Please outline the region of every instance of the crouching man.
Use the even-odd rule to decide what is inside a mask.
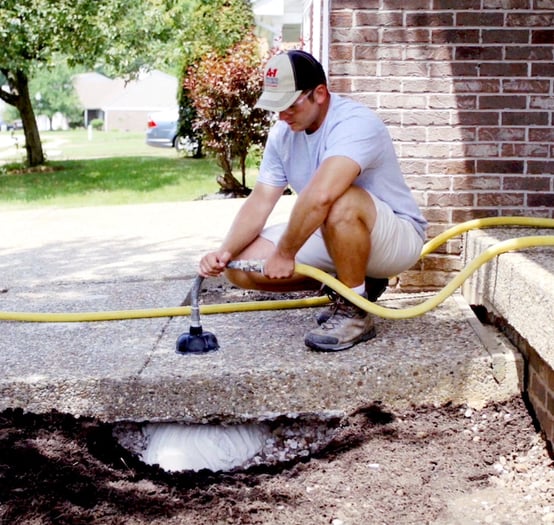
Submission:
[[[278,113],[279,119],[270,131],[255,187],[241,208],[221,246],[201,258],[198,271],[203,277],[217,276],[224,272],[230,281],[243,288],[271,291],[287,291],[313,289],[319,283],[294,273],[295,262],[307,264],[336,275],[338,279],[356,293],[374,301],[386,288],[387,278],[408,269],[419,259],[427,225],[402,175],[388,130],[374,112],[359,103],[329,92],[323,67],[314,57],[303,51],[293,50],[278,54],[269,60],[264,71],[264,90],[255,107]],[[318,317],[318,325],[305,335],[305,345],[316,351],[340,351],[376,336],[372,316],[340,297],[335,297],[332,306]],[[298,194],[288,223],[266,227],[267,218],[288,185]],[[264,259],[264,274],[225,269],[231,259]]]

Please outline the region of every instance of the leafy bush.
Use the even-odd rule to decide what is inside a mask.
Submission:
[[[179,46],[182,76],[186,77],[191,66],[204,60],[205,56],[210,53],[215,53],[220,56],[225,55],[229,49],[238,43],[250,32],[255,25],[255,20],[250,0],[190,0],[185,3],[181,1],[188,13],[188,19],[181,32],[181,45]],[[181,81],[182,88],[179,93],[179,136],[186,137],[199,144],[196,156],[202,156],[202,141],[200,135],[195,129],[194,123],[197,115],[191,95]]]
[[[90,124],[94,130],[102,131],[104,127],[104,121],[101,119],[93,119],[90,123]]]
[[[265,144],[272,116],[266,111],[253,108],[261,93],[263,85],[263,73],[257,40],[251,33],[240,42],[231,48],[226,55],[220,56],[215,53],[210,53],[199,63],[190,68],[184,80],[184,86],[188,91],[197,114],[194,126],[202,134],[205,147],[214,153],[224,173],[217,180],[223,191],[242,192],[246,190],[245,178],[246,168],[246,159],[251,146]],[[233,176],[233,169],[235,161],[239,165],[241,173],[241,183]]]

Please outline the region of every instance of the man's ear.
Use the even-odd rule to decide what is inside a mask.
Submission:
[[[320,84],[314,89],[313,94],[314,101],[318,103],[318,104],[322,104],[325,100],[328,95],[328,91],[326,86],[324,84]]]

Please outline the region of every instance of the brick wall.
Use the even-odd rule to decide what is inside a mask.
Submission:
[[[554,217],[554,0],[331,0],[329,82],[332,91],[350,95],[376,110],[389,126],[406,177],[430,223],[429,238],[433,237],[450,226],[473,218],[514,215]],[[454,240],[401,276],[401,286],[406,289],[442,287],[460,266],[461,239]]]

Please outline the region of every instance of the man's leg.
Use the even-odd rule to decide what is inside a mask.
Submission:
[[[351,187],[333,206],[322,228],[323,236],[328,250],[335,264],[338,279],[351,288],[360,288],[365,291],[366,268],[371,249],[371,232],[376,222],[377,212],[372,198],[368,193],[358,187]],[[375,336],[375,329],[371,315],[340,297],[338,297],[325,321],[317,328],[308,333],[305,338],[306,345],[317,351],[338,351],[346,349],[362,341],[368,340]]]
[[[376,221],[377,213],[375,205],[370,195],[364,190],[353,185],[333,206],[327,218],[322,227],[323,236],[329,253],[335,264],[338,279],[347,286],[352,288],[363,284],[366,276],[366,268],[371,249],[370,236]]]
[[[338,279],[349,287],[364,285],[366,266],[370,251],[370,234],[376,219],[376,209],[372,197],[364,190],[354,186],[347,190],[343,196],[336,201],[321,229],[327,249],[335,265]],[[233,270],[226,270],[226,276],[234,284],[242,288],[269,291],[284,291],[317,290],[321,283],[297,274],[289,279],[269,279],[258,273]],[[247,260],[264,260],[275,250],[273,242],[263,237],[259,236],[235,258]]]

